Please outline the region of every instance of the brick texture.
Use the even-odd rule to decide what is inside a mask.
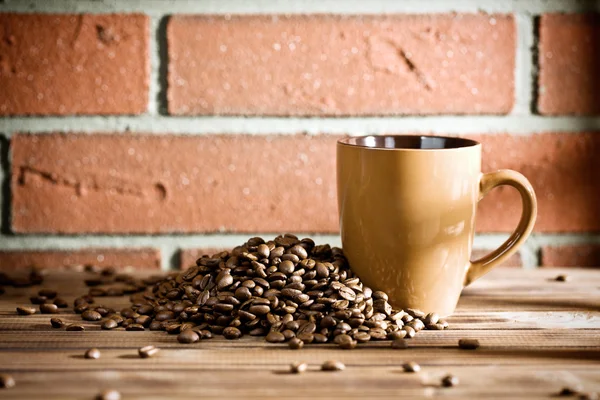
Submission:
[[[71,134],[13,135],[11,176],[12,198],[12,230],[24,233],[80,233],[84,232],[105,233],[212,232],[221,231],[250,232],[338,232],[335,174],[335,137],[295,135],[277,136],[207,136],[83,135]],[[530,179],[537,193],[539,210],[536,232],[579,232],[600,230],[597,204],[600,194],[597,178],[600,173],[600,133],[548,133],[525,136],[503,134],[470,136],[483,142],[483,171],[511,168],[521,172]],[[480,232],[510,232],[517,225],[521,203],[514,188],[502,187],[493,191],[479,205],[477,227]]]
[[[141,15],[76,15],[22,14],[0,13],[0,115],[59,115],[82,114],[140,114],[146,110],[148,99],[149,58],[148,51],[148,17]]]
[[[211,232],[220,231],[259,232],[336,230],[337,224],[335,169],[335,138],[330,136],[247,136],[243,135],[221,136],[146,136],[53,134],[49,135],[15,135],[12,140],[12,226],[15,232],[43,232],[66,233],[92,232],[103,233]]]
[[[540,24],[539,65],[540,63],[538,109],[540,113],[549,115],[568,114],[600,114],[600,14],[546,14],[541,17]]]
[[[432,15],[348,16],[316,15],[302,16],[176,16],[171,18],[167,27],[169,60],[168,88],[169,112],[176,115],[318,115],[322,116],[416,114],[507,114],[513,106],[515,55],[515,24],[511,15],[457,14]]]
[[[94,264],[99,266],[130,267],[141,269],[160,269],[160,251],[155,249],[84,249],[82,250],[55,250],[35,251],[31,250],[13,251],[0,251],[0,270],[12,270],[32,267],[47,268],[57,268],[77,265]]]
[[[590,245],[576,245],[554,246],[546,246],[541,249],[541,266],[558,267],[600,267],[600,245],[588,244]]]

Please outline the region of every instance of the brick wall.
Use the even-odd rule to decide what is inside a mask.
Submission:
[[[251,235],[271,235],[285,231],[314,236],[317,241],[339,243],[335,189],[335,140],[344,134],[427,133],[467,136],[483,142],[483,171],[512,167],[529,177],[539,197],[539,215],[534,235],[508,264],[521,266],[600,265],[600,28],[600,17],[594,1],[452,2],[325,1],[287,2],[152,1],[148,2],[65,1],[61,2],[0,0],[0,115],[1,197],[0,268],[96,263],[145,268],[186,267],[200,254],[238,245]],[[480,203],[475,244],[477,257],[500,244],[517,223],[520,204],[514,191],[498,189]]]

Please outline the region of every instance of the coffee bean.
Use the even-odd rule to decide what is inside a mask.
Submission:
[[[133,324],[128,324],[126,327],[126,331],[144,331],[145,329],[143,325],[132,323]]]
[[[45,304],[41,304],[39,307],[41,313],[44,314],[54,314],[59,313],[58,307],[54,304],[51,304],[47,303]]]
[[[138,349],[138,353],[141,358],[148,358],[153,356],[157,354],[160,350],[160,349],[152,345],[147,345],[149,346],[145,346]]]
[[[96,400],[121,400],[121,395],[118,391],[109,389],[110,390],[105,390],[100,393],[96,396]]]
[[[437,324],[440,318],[438,314],[434,312],[428,314],[427,315],[424,319],[423,322],[425,325],[430,325]]]
[[[119,325],[118,324],[116,320],[108,318],[110,319],[106,319],[101,325],[101,328],[104,330],[110,330],[115,328]]]
[[[597,392],[584,392],[579,394],[578,399],[583,400],[598,400],[600,397]]]
[[[231,340],[235,339],[239,339],[242,335],[242,333],[238,328],[232,327],[231,326],[226,328],[223,331],[223,336],[227,339]]]
[[[365,343],[369,341],[370,341],[371,337],[367,332],[358,332],[353,335],[353,336],[355,340],[359,343]]]
[[[414,338],[416,334],[416,332],[414,328],[410,326],[405,326],[401,329],[404,330],[406,333],[405,338]]]
[[[53,303],[59,308],[67,308],[68,306],[68,305],[67,301],[62,298],[58,297],[54,299]]]
[[[41,296],[45,297],[48,299],[53,299],[57,296],[57,292],[55,290],[47,289],[42,289],[38,291],[38,295]]]
[[[387,335],[387,339],[389,340],[393,340],[402,339],[406,337],[407,333],[407,331],[401,329],[393,332],[391,332]]]
[[[407,340],[401,338],[397,338],[399,339],[395,339],[391,344],[391,347],[394,349],[406,349],[409,347],[408,342]]]
[[[102,319],[102,315],[98,312],[93,310],[86,310],[81,314],[81,318],[84,320],[89,321],[98,321]]]
[[[36,309],[32,307],[17,307],[16,310],[19,315],[31,315],[36,313]]]
[[[87,359],[99,359],[101,355],[100,351],[96,348],[92,348],[90,349],[89,349],[85,352],[84,357]]]
[[[64,321],[58,318],[51,318],[50,320],[52,328],[62,328],[66,325]]]
[[[265,315],[270,312],[270,307],[267,305],[252,305],[254,306],[250,306],[248,311],[253,314],[260,316]]]
[[[564,274],[559,274],[561,275],[556,276],[555,281],[562,282],[566,282],[570,280],[570,278],[569,276]]]
[[[285,336],[280,332],[274,331],[272,331],[268,333],[266,337],[266,341],[272,343],[277,343],[284,342],[285,340]]]
[[[453,387],[458,385],[459,383],[459,379],[455,376],[451,375],[447,375],[443,377],[441,381],[441,385],[444,387]]]
[[[403,369],[405,372],[409,372],[411,373],[415,372],[419,372],[421,368],[420,365],[415,362],[408,362],[404,364],[403,365]]]
[[[11,375],[3,373],[0,373],[0,388],[6,389],[14,387],[16,383],[14,379]]]
[[[188,344],[198,342],[200,339],[199,335],[194,331],[190,329],[187,329],[183,331],[177,336],[178,343]]]
[[[407,307],[406,312],[414,318],[424,318],[426,315],[427,314],[422,311],[416,309],[408,308]]]
[[[66,327],[66,331],[85,331],[85,327],[83,325],[75,324],[71,324]]]
[[[324,371],[342,371],[345,369],[345,365],[341,362],[332,360],[329,360],[324,362],[321,366],[321,370]]]
[[[304,342],[304,343],[309,344],[313,342],[314,340],[314,334],[308,332],[304,332],[302,333],[298,333],[296,336],[296,337]]]
[[[42,296],[33,296],[31,297],[30,298],[30,302],[33,304],[38,305],[45,304],[48,300],[46,297]]]
[[[464,349],[470,350],[474,350],[480,347],[480,342],[476,339],[460,339],[458,343],[459,348]]]
[[[304,342],[301,340],[297,338],[292,338],[288,343],[289,348],[294,350],[303,348],[304,346]]]
[[[308,366],[307,363],[303,362],[295,362],[290,365],[290,372],[294,374],[297,374],[302,373],[306,371]]]
[[[559,393],[559,396],[572,396],[579,393],[582,389],[583,388],[579,385],[575,386],[571,386],[563,387]]]
[[[338,336],[334,339],[340,348],[345,349],[354,349],[357,345],[357,343],[351,336],[344,334]]]
[[[327,335],[319,333],[315,333],[314,335],[313,333],[313,342],[318,343],[327,343],[328,341],[328,339]]]

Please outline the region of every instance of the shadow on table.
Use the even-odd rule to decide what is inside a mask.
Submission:
[[[532,298],[490,297],[476,296],[477,303],[471,302],[469,296],[463,296],[458,304],[458,308],[463,308],[471,309],[476,304],[478,310],[485,310],[489,307],[489,311],[525,311],[524,307],[529,306],[533,308],[526,311],[600,311],[600,305],[599,301],[578,299],[569,300],[565,299],[558,299],[546,298],[548,299]]]

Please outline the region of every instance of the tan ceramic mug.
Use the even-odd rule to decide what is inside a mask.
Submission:
[[[364,282],[373,289],[387,292],[391,304],[397,308],[414,308],[446,316],[454,311],[462,289],[513,254],[531,232],[536,218],[537,204],[533,188],[524,176],[512,170],[504,170],[481,174],[481,145],[476,141],[460,138],[420,136],[366,136],[345,138],[337,142],[337,176],[339,213],[343,248],[351,267]],[[510,185],[518,190],[522,199],[522,214],[516,230],[498,249],[476,261],[470,261],[477,203],[492,189],[501,185]]]

